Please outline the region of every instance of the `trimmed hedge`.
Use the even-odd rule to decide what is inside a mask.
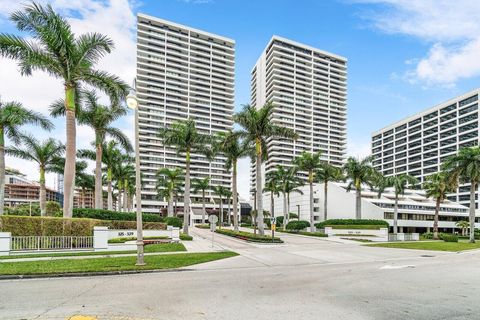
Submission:
[[[299,220],[295,220],[287,223],[287,224],[285,227],[286,230],[293,231],[299,231],[304,229],[308,227],[310,227],[310,223],[307,221],[302,220],[298,221]]]
[[[183,220],[177,217],[166,217],[164,220],[164,221],[167,225],[175,227],[182,228],[183,224]]]
[[[299,231],[292,231],[280,229],[277,231],[281,232],[293,234],[297,234],[302,235],[316,237],[328,237],[328,235],[322,232],[317,232]]]
[[[131,221],[136,221],[136,213],[132,212],[121,212],[106,210],[97,209],[77,208],[73,208],[73,218],[87,218],[103,220],[108,220]],[[162,216],[161,218],[159,214],[146,213],[142,213],[142,222],[163,222]]]
[[[387,228],[386,226],[382,225],[335,225],[331,226],[327,226],[337,230],[342,229],[359,229],[374,230],[378,230],[382,228]]]
[[[227,229],[217,229],[215,232],[228,236],[244,240],[251,242],[270,243],[283,243],[283,242],[280,238],[276,237],[274,237],[272,242],[272,237],[267,235],[256,235],[252,233],[246,232],[241,231],[237,232]]]
[[[454,234],[444,234],[442,238],[444,242],[458,242],[458,236]]]
[[[81,218],[74,218],[70,219],[66,218],[50,217],[11,216],[3,215],[0,218],[0,231],[5,232],[10,232],[14,236],[92,236],[94,226],[106,226],[112,229],[136,229],[136,221],[126,221],[104,220]],[[145,222],[142,227],[147,230],[154,229],[166,229],[166,224],[158,222]]]
[[[330,219],[316,224],[314,225],[318,228],[323,228],[326,226],[330,227],[335,226],[347,225],[351,226],[356,225],[360,225],[364,226],[368,225],[372,225],[385,227],[389,227],[389,223],[383,220],[371,219]]]

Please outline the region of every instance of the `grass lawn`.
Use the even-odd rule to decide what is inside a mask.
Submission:
[[[4,256],[0,256],[0,260],[11,259],[23,258],[46,257],[60,257],[83,256],[105,255],[124,254],[129,254],[136,253],[136,250],[130,250],[126,251],[106,251],[88,252],[54,253],[43,253],[35,254],[37,253]],[[183,244],[179,243],[166,243],[164,244],[151,244],[144,247],[144,251],[147,253],[162,252],[170,252],[187,251]]]
[[[432,241],[419,241],[417,242],[399,242],[389,243],[369,244],[366,246],[379,247],[393,248],[406,249],[427,250],[442,251],[447,251],[456,252],[460,251],[476,249],[480,249],[480,240],[475,243],[464,242],[464,241],[456,243],[454,242]]]
[[[215,252],[211,253],[195,253],[145,256],[145,266],[135,266],[136,256],[108,258],[88,259],[65,259],[41,261],[14,262],[0,263],[0,275],[21,275],[44,274],[65,273],[88,272],[128,271],[131,270],[149,270],[177,268],[231,257],[238,255],[233,252]]]

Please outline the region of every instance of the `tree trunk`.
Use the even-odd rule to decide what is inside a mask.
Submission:
[[[202,190],[202,224],[206,223],[205,222],[206,211],[205,196],[205,190]]]
[[[309,182],[310,200],[310,231],[313,232],[315,227],[314,224],[314,213],[313,208],[314,204],[313,199],[313,173],[310,173],[311,177]]]
[[[123,207],[125,212],[127,212],[128,208],[128,202],[127,204],[128,198],[128,191],[127,193],[128,187],[128,181],[129,180],[125,179],[123,193]]]
[[[4,215],[4,208],[5,188],[5,159],[4,128],[0,126],[0,215]]]
[[[107,173],[108,186],[107,187],[107,206],[108,210],[112,211],[113,209],[113,205],[112,186],[112,177],[111,168],[108,168]]]
[[[271,217],[273,218],[275,217],[274,208],[274,193],[272,192],[270,193],[271,199],[270,198],[271,205],[270,203],[271,211]]]
[[[73,202],[75,183],[74,185],[75,177],[76,147],[76,132],[75,99],[75,87],[67,86],[65,89],[66,128],[66,147],[65,156],[64,179],[64,192],[63,215],[66,218],[72,218],[73,214]]]
[[[219,210],[219,214],[220,228],[224,227],[223,226],[223,200],[221,194],[220,196]]]
[[[475,223],[475,199],[476,183],[475,181],[471,181],[470,194],[470,212],[469,216],[470,228],[470,237],[469,242],[471,243],[475,243],[474,233]]]
[[[238,232],[239,230],[238,215],[238,206],[237,177],[237,162],[233,160],[232,169],[232,176],[233,202],[233,215],[234,231]]]
[[[190,203],[190,152],[191,151],[187,150],[186,157],[185,181],[184,202],[184,221],[183,232],[188,235],[189,229],[189,225]]]
[[[438,234],[438,228],[439,212],[441,199],[439,196],[436,200],[436,204],[435,211],[433,229],[433,238],[434,240],[438,240],[439,239]]]
[[[231,220],[230,207],[230,199],[227,199],[227,222],[230,228],[231,224]]]
[[[122,190],[123,188],[121,183],[118,183],[118,194],[117,198],[118,206],[117,210],[118,212],[122,212]]]
[[[398,230],[398,195],[395,196],[394,209],[394,218],[393,233],[396,234],[397,234]]]
[[[173,217],[173,191],[170,191],[168,201],[167,212],[167,216],[169,217]]]
[[[95,209],[103,209],[103,200],[102,179],[102,172],[101,168],[102,160],[102,145],[101,141],[97,141],[100,139],[96,138],[97,142],[96,143],[96,157],[95,178]]]
[[[360,188],[356,188],[356,219],[361,219],[361,192]]]
[[[45,170],[43,166],[40,166],[40,177],[39,181],[40,185],[39,195],[40,213],[42,217],[46,215],[46,197],[45,178]]]
[[[325,222],[328,218],[328,186],[328,182],[327,179],[324,183],[324,220]]]
[[[284,229],[288,223],[288,218],[289,218],[288,214],[288,210],[287,205],[288,207],[287,201],[287,197],[285,192],[282,192],[283,196],[284,219],[283,224]]]
[[[264,219],[263,210],[262,177],[261,171],[262,155],[262,148],[261,143],[259,139],[257,139],[256,144],[256,177],[257,209],[257,215],[258,231],[260,235],[264,236]]]
[[[81,202],[81,208],[85,208],[85,189],[83,186],[81,189],[81,198],[80,196]]]

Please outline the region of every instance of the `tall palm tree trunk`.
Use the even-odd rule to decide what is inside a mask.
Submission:
[[[361,213],[361,192],[360,188],[356,188],[356,219],[361,219],[362,214]]]
[[[270,197],[271,216],[273,218],[275,217],[274,208],[274,194],[272,191],[270,194],[271,199]]]
[[[4,133],[4,128],[0,126],[0,215],[4,215],[4,207],[5,187],[5,162]]]
[[[393,233],[396,234],[397,234],[398,230],[398,197],[396,194],[395,198],[394,207],[394,218]]]
[[[108,210],[112,211],[113,209],[113,203],[112,188],[111,169],[109,168],[107,172],[107,178],[108,182],[107,189],[107,206]]]
[[[470,194],[470,210],[469,215],[470,229],[469,242],[471,243],[475,243],[474,233],[475,223],[475,199],[476,183],[475,181],[471,181]]]
[[[283,223],[284,227],[285,228],[288,223],[288,208],[287,197],[285,192],[281,192],[283,193],[283,203],[284,219]]]
[[[310,231],[313,232],[315,227],[314,224],[314,213],[313,208],[314,204],[313,199],[313,177],[312,177],[309,182],[310,200]],[[311,174],[313,174],[312,172]]]
[[[184,214],[183,233],[188,234],[189,229],[189,225],[190,203],[190,151],[187,151],[186,156],[186,163],[185,178],[185,182],[184,203]]]
[[[64,175],[64,192],[63,215],[66,218],[72,218],[73,214],[73,202],[75,183],[74,185],[75,175],[76,149],[76,130],[75,107],[75,87],[67,86],[65,91],[66,97],[65,101],[66,117],[66,145]]]
[[[205,222],[206,211],[205,196],[205,189],[203,189],[202,192],[202,224],[206,223]]]
[[[95,178],[95,209],[103,209],[103,202],[102,177],[102,172],[101,168],[102,160],[102,143],[98,141],[97,140],[96,151],[96,157]]]
[[[438,228],[439,212],[441,199],[439,196],[436,200],[436,204],[435,211],[433,229],[433,238],[434,240],[438,240]]]
[[[328,218],[328,185],[328,181],[325,181],[324,184],[324,220],[325,222]]]
[[[228,199],[227,204],[228,208],[227,206],[227,221],[229,226],[231,226],[231,221],[230,206],[230,199]]]
[[[126,180],[124,184],[123,195],[123,208],[125,212],[128,210],[128,206],[127,202],[128,198],[127,191],[128,185],[128,181]]]
[[[233,206],[233,215],[234,231],[238,232],[239,230],[238,217],[238,204],[237,183],[237,163],[235,160],[232,165],[232,176]]]
[[[168,201],[167,212],[167,216],[169,217],[173,217],[173,191],[170,191]]]
[[[223,219],[224,221],[223,212],[223,200],[221,194],[220,197],[219,212],[220,228],[223,227]]]
[[[263,210],[262,179],[261,169],[262,155],[262,148],[260,140],[256,140],[256,178],[257,210],[257,214],[258,232],[260,235],[264,235],[264,225],[263,221],[264,219]]]
[[[123,189],[121,184],[119,182],[118,189],[118,194],[117,198],[118,206],[117,210],[118,212],[122,212],[122,189]]]
[[[45,178],[45,170],[41,165],[40,168],[40,177],[39,181],[40,185],[39,195],[40,211],[41,216],[45,216],[46,214],[46,197]]]

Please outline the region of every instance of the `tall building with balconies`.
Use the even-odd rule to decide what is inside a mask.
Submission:
[[[343,57],[284,38],[273,36],[251,72],[251,103],[259,108],[267,102],[271,102],[275,105],[273,120],[276,124],[293,129],[298,135],[298,139],[294,141],[286,139],[269,139],[268,144],[268,158],[262,166],[265,173],[275,170],[277,165],[288,166],[293,166],[293,159],[305,151],[310,152],[322,151],[322,159],[334,165],[341,166],[345,160],[346,152],[347,89],[347,59]],[[253,189],[255,185],[254,166],[252,166],[251,181]]]
[[[160,128],[171,125],[175,121],[191,118],[195,120],[197,128],[200,132],[209,135],[225,132],[233,128],[235,42],[230,39],[182,25],[142,14],[138,14],[137,30],[137,72],[136,81],[139,106],[139,121],[140,165],[145,184],[142,190],[142,208],[147,212],[158,212],[168,204],[157,196],[155,175],[159,168],[185,168],[185,158],[172,147],[163,145],[158,135]],[[222,185],[231,188],[231,174],[224,166],[226,158],[219,156],[211,162],[202,154],[191,154],[191,179],[211,176],[211,185]],[[191,193],[193,218],[198,220],[201,213],[200,194]],[[209,191],[207,195],[210,208],[217,207],[215,201],[217,197]],[[179,195],[176,208],[183,208],[183,197]]]
[[[400,174],[409,174],[424,182],[426,177],[441,170],[441,164],[450,156],[456,154],[459,148],[479,145],[479,118],[478,97],[480,93],[480,88],[471,91],[387,126],[377,131],[372,133],[372,154],[374,158],[373,165],[379,171],[388,176]],[[456,193],[448,197],[449,201],[457,202],[469,206],[469,184],[459,185]],[[478,190],[476,197],[478,209]]]

